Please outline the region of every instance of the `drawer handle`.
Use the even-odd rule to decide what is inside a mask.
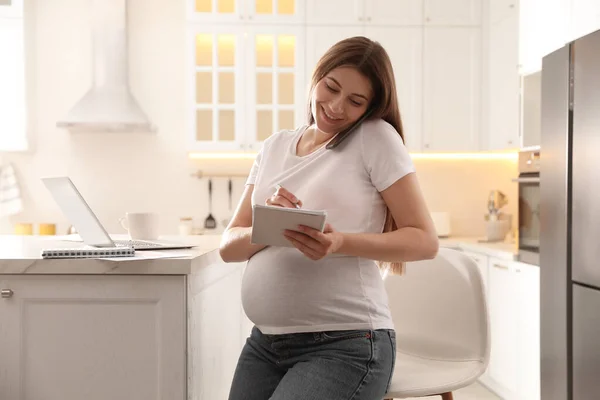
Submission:
[[[13,296],[14,292],[10,289],[3,289],[0,291],[2,299],[3,298],[11,298]]]
[[[507,266],[494,263],[493,266],[496,268],[505,270],[509,270],[509,267]]]

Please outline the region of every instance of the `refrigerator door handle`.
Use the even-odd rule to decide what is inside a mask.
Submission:
[[[513,177],[512,182],[525,183],[538,183],[540,182],[540,178],[538,177],[523,177],[521,178],[514,178]]]

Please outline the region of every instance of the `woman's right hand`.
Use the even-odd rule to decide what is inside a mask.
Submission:
[[[277,206],[287,208],[298,208],[302,206],[302,201],[297,198],[296,196],[286,189],[280,186],[272,196],[266,200],[266,204],[272,206]]]

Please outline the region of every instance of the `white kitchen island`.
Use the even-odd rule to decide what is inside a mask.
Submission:
[[[219,235],[186,237],[198,246],[192,249],[173,251],[177,258],[103,260],[99,259],[40,259],[41,248],[78,247],[78,243],[33,236],[0,236],[0,395],[1,400],[106,400],[226,399],[238,356],[251,327],[241,308],[240,289],[244,263],[223,263],[218,254]]]

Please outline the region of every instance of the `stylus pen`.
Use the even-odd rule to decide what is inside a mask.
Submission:
[[[278,190],[282,188],[284,188],[279,184],[278,183],[275,187],[277,191]],[[293,203],[296,208],[299,209],[301,208],[299,204],[297,203]]]

